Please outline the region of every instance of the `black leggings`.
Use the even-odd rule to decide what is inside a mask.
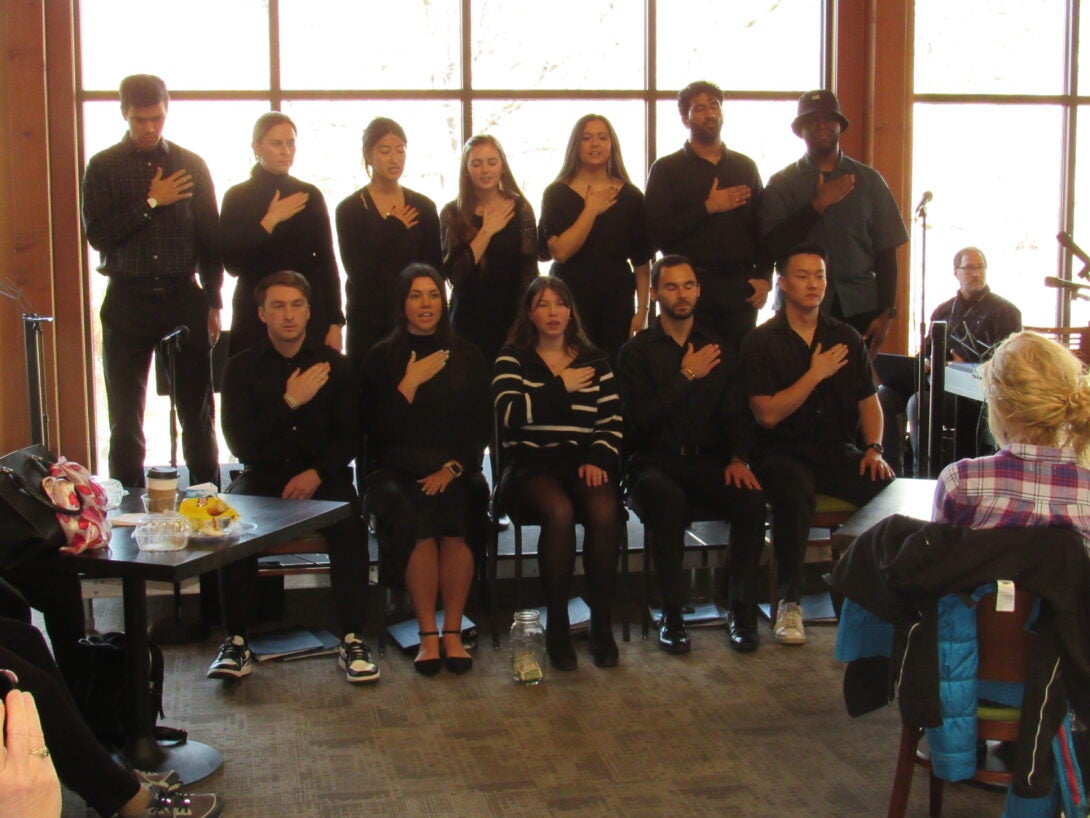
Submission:
[[[619,548],[619,509],[616,485],[612,482],[596,487],[587,486],[583,479],[575,477],[565,479],[544,475],[524,474],[513,476],[506,488],[507,506],[516,517],[525,516],[532,520],[540,520],[541,532],[538,544],[538,560],[548,611],[548,622],[555,627],[567,622],[567,602],[570,594],[576,554],[575,525],[577,521],[584,525],[583,558],[592,613],[597,622],[607,625],[612,605]]]

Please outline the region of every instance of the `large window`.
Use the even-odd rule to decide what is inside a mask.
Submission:
[[[651,160],[680,147],[686,136],[674,100],[678,89],[696,78],[716,81],[726,93],[724,141],[756,159],[764,179],[800,155],[802,147],[789,128],[799,93],[823,85],[824,0],[670,0],[556,0],[545,4],[502,0],[407,0],[397,3],[350,0],[198,0],[149,4],[143,0],[78,0],[84,157],[120,140],[125,129],[115,91],[124,75],[142,71],[162,76],[173,94],[165,136],[199,153],[207,161],[219,194],[247,177],[253,161],[249,136],[254,119],[267,109],[284,110],[300,127],[294,175],[318,185],[331,207],[365,183],[359,137],[368,120],[382,114],[400,121],[410,140],[404,183],[442,205],[456,196],[460,145],[475,132],[493,133],[503,143],[516,179],[537,211],[544,188],[556,177],[572,123],[591,110],[609,117],[616,128],[633,181],[641,187]],[[150,461],[166,461],[167,451],[164,401],[150,398],[146,424]],[[102,463],[107,442],[101,371],[96,371],[97,432]],[[96,314],[106,280],[93,276],[92,303]],[[229,305],[233,281],[226,281],[223,300]],[[99,361],[97,319],[95,367]]]
[[[926,313],[954,294],[953,255],[963,246],[976,245],[985,251],[989,263],[988,276],[991,289],[1019,305],[1025,324],[1033,326],[1086,325],[1090,311],[1078,301],[1067,308],[1058,290],[1045,288],[1043,278],[1077,274],[1055,238],[1060,230],[1070,231],[1085,244],[1090,242],[1090,202],[1076,193],[1086,187],[1085,169],[1075,161],[1078,146],[1090,144],[1079,108],[1089,87],[1076,58],[1087,38],[1078,36],[1086,27],[1090,4],[1080,13],[1080,0],[916,0],[916,17],[913,199],[917,202],[926,190],[935,194],[928,212]],[[913,316],[919,317],[920,223],[913,224]]]

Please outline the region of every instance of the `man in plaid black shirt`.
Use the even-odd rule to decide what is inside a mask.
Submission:
[[[161,137],[170,99],[163,80],[147,74],[125,77],[120,87],[121,109],[129,128],[120,143],[93,156],[87,166],[83,182],[83,215],[88,241],[102,255],[98,271],[110,278],[101,310],[104,368],[110,424],[109,474],[126,485],[143,487],[145,447],[143,416],[150,363],[156,343],[177,328],[184,327],[176,357],[176,393],[185,462],[190,470],[190,482],[218,481],[218,455],[214,428],[210,352],[220,333],[221,288],[223,273],[218,246],[218,212],[212,181],[204,161],[198,156]]]

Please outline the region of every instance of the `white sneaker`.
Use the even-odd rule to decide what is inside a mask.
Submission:
[[[252,669],[252,655],[245,638],[239,635],[228,634],[220,646],[218,654],[206,673],[206,677],[210,679],[222,679],[226,680],[239,679],[250,674]]]
[[[380,677],[380,672],[377,666],[371,661],[369,648],[366,643],[354,633],[349,633],[344,636],[338,650],[338,666],[346,672],[347,681],[354,684],[365,684],[377,681]]]
[[[780,643],[786,645],[802,645],[806,643],[806,638],[802,611],[800,603],[781,601],[778,607],[778,616],[773,630],[774,638]]]

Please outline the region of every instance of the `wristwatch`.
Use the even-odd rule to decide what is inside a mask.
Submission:
[[[874,442],[867,445],[864,449],[872,449],[876,451],[881,456],[884,452],[884,448],[879,442]]]
[[[457,461],[451,460],[444,464],[443,468],[447,469],[456,478],[461,476],[465,470]]]
[[[158,207],[158,201],[153,197],[149,196],[146,201],[148,208],[153,210]]]

